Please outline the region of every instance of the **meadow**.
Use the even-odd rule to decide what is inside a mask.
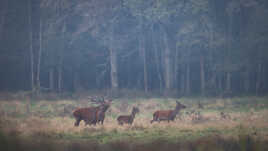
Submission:
[[[0,112],[1,116],[0,121],[0,148],[7,150],[62,150],[66,151],[79,150],[113,150],[117,151],[122,150],[135,150],[148,151],[160,150],[211,151],[247,151],[251,150],[262,151],[268,150],[267,144],[268,140],[268,97],[249,97],[219,98],[193,98],[189,97],[180,99],[168,98],[134,98],[130,99],[124,98],[114,99],[109,109],[106,113],[106,117],[103,125],[91,126],[85,126],[84,122],[81,122],[79,127],[74,127],[75,118],[72,115],[73,110],[80,107],[94,106],[87,98],[72,99],[44,100],[32,100],[25,98],[20,99],[0,100]],[[173,123],[163,122],[150,124],[153,112],[160,109],[174,109],[177,100],[188,107],[180,112]],[[133,125],[127,125],[119,126],[116,119],[119,115],[130,113],[133,106],[139,107],[140,111],[136,116]]]

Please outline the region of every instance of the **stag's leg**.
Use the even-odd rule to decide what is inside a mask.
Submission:
[[[105,118],[105,114],[103,114],[101,118],[101,124],[103,125],[104,120]]]
[[[75,122],[74,126],[79,126],[79,124],[81,120],[80,118],[76,118],[76,122]]]
[[[92,121],[92,123],[95,127],[97,123],[98,122],[96,118],[95,120]]]
[[[90,125],[90,122],[88,120],[84,120],[85,124],[85,126]]]
[[[96,125],[96,121],[95,121],[91,119],[86,119],[84,121],[86,126],[87,125],[92,125],[92,124]]]
[[[123,125],[123,122],[122,121],[118,121],[119,126],[120,125]]]
[[[152,123],[155,121],[157,121],[157,118],[154,114],[153,116],[153,120],[151,120],[151,124]]]

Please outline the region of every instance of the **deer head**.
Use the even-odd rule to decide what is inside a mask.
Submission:
[[[103,96],[99,97],[95,96],[93,97],[88,97],[91,102],[95,104],[98,104],[99,106],[100,107],[104,110],[106,111],[108,109],[112,102],[112,99],[107,99]]]
[[[176,110],[178,110],[186,108],[186,106],[177,101],[176,102]]]
[[[137,107],[133,107],[132,111],[132,115],[133,114],[139,113],[139,108]]]

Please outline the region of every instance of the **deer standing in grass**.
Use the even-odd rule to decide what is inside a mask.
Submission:
[[[101,123],[102,126],[105,118],[105,113],[108,109],[110,106],[110,104],[106,104],[102,105],[98,111],[96,113],[96,123]],[[112,100],[109,100],[110,103]]]
[[[176,102],[176,106],[174,110],[159,110],[155,112],[154,112],[153,116],[153,120],[151,120],[151,123],[155,122],[153,121],[157,121],[159,122],[163,120],[167,120],[168,122],[170,121],[174,121],[174,120],[176,116],[179,112],[182,109],[186,108],[186,106],[177,101]]]
[[[106,111],[109,107],[112,101],[113,100],[105,100],[103,96],[102,99],[97,99],[96,97],[92,98],[90,97],[91,102],[98,104],[100,104],[99,106],[93,107],[80,108],[76,109],[73,113],[74,118],[75,116],[76,121],[74,125],[75,126],[79,126],[80,121],[84,120],[85,124],[85,125],[89,125],[94,124],[95,126],[97,122],[101,122],[103,125],[103,122],[105,117],[105,113]]]
[[[133,122],[136,114],[139,113],[139,109],[137,107],[133,107],[131,115],[122,115],[117,118],[118,123],[119,125],[123,125],[125,123],[126,124],[130,124],[131,126]]]

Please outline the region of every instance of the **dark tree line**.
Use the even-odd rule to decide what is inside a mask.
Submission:
[[[65,91],[98,90],[108,89],[116,91],[121,89],[140,90],[146,92],[155,92],[165,95],[173,94],[184,95],[221,95],[225,94],[242,95],[265,95],[268,91],[268,19],[268,2],[264,0],[227,0],[223,1],[207,0],[102,0],[79,0],[75,1],[69,0],[1,0],[0,5],[0,90],[7,91],[29,90],[39,93],[44,90],[61,93]]]

